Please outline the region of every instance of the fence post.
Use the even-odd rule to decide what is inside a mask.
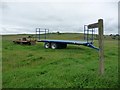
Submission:
[[[104,42],[103,38],[104,40],[103,33],[104,33],[103,26],[103,19],[99,19],[98,21],[98,25],[99,39],[99,71],[100,75],[103,75],[104,71]]]

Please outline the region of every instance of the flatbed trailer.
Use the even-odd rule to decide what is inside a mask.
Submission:
[[[93,42],[82,41],[76,40],[38,40],[38,42],[44,42],[45,43],[44,46],[46,48],[50,48],[54,49],[61,48],[66,48],[68,44],[79,45],[83,45],[88,47],[93,48],[97,50],[99,50],[99,48],[98,48],[94,46],[93,47]]]
[[[82,40],[56,40],[46,39],[47,36],[46,37],[47,33],[48,31],[49,33],[49,29],[37,28],[36,29],[36,38],[38,38],[37,42],[44,42],[44,47],[47,48],[58,49],[62,48],[66,48],[68,44],[81,45],[89,47],[94,49],[99,50],[99,48],[95,47],[93,44],[94,34],[94,30],[95,32],[94,28],[90,29],[89,30],[88,25],[84,25],[84,40],[80,41]],[[45,39],[42,39],[41,36],[42,35],[41,32],[44,33],[44,37]],[[91,35],[90,33],[91,31]]]

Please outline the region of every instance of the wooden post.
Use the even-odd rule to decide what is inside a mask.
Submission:
[[[104,51],[103,48],[104,50],[104,45],[103,38],[104,40],[103,36],[103,32],[104,34],[103,29],[103,19],[99,19],[98,21],[98,25],[99,39],[99,71],[100,75],[103,75],[104,71]]]

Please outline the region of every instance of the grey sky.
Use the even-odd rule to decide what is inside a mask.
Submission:
[[[98,2],[88,2],[85,0],[86,2],[78,2],[78,0],[69,0],[71,1],[66,0],[66,2],[62,0],[63,1],[57,0],[60,2],[56,2],[53,0],[49,0],[42,2],[44,0],[40,0],[41,2],[32,1],[26,2],[17,0],[20,2],[8,2],[8,0],[4,0],[0,5],[0,7],[2,18],[2,22],[0,25],[0,26],[2,30],[2,34],[6,34],[23,33],[35,33],[35,28],[38,27],[45,28],[49,28],[51,32],[55,31],[66,32],[83,32],[83,26],[86,24],[88,24],[96,22],[100,18],[104,19],[105,33],[106,34],[114,33],[114,34],[118,33],[118,5],[117,1],[119,0],[115,0],[114,2],[111,2],[111,0],[107,2],[100,1]]]

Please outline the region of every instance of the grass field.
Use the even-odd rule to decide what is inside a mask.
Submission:
[[[13,44],[12,40],[23,35],[6,35],[2,36],[2,40],[3,38],[2,45],[2,74],[3,75],[2,82],[3,88],[117,88],[118,86],[118,41],[116,40],[105,40],[104,43],[105,55],[104,53],[105,59],[105,72],[103,76],[100,76],[98,73],[99,62],[98,51],[95,50],[87,47],[81,46],[67,45],[69,46],[65,49],[55,49],[57,50],[47,49],[43,48],[43,43],[38,43],[34,46],[30,46],[20,45]],[[54,35],[55,37],[53,38],[66,39],[79,39],[79,34],[62,34],[60,35]],[[95,46],[99,46],[97,44],[97,39],[95,42]]]

